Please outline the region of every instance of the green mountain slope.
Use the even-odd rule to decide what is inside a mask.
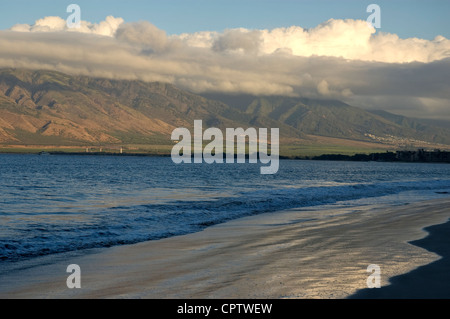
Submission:
[[[448,144],[450,133],[450,123],[443,121],[430,120],[416,119],[410,118],[403,116],[390,113],[385,111],[379,110],[370,111],[370,112],[379,116],[404,128],[410,129],[413,131],[412,135],[416,136],[425,140],[431,141],[439,143]]]
[[[231,96],[216,94],[209,94],[207,98],[220,100],[225,103],[244,113],[268,117],[281,123],[286,124],[306,134],[357,140],[398,141],[413,143],[417,141],[423,141],[434,143],[450,144],[450,129],[439,127],[423,122],[392,114],[385,111],[367,111],[336,100],[318,100],[303,98],[275,97]]]

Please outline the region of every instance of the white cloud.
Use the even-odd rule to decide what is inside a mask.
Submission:
[[[252,31],[245,29],[234,29],[232,30],[227,30],[222,34],[216,37],[211,47],[213,51],[221,52],[228,51],[235,51],[245,53],[258,53],[262,40],[260,31]]]
[[[317,87],[318,92],[322,95],[329,95],[330,93],[328,82],[325,80],[321,80]]]
[[[66,20],[56,16],[50,16],[37,20],[34,25],[22,24],[17,24],[10,29],[11,31],[22,32],[55,32],[66,31],[93,34],[104,36],[113,37],[121,24],[125,21],[121,18],[117,18],[109,16],[103,21],[97,24],[81,20],[80,27],[76,28],[68,28]]]
[[[166,32],[147,22],[124,23],[122,18],[108,17],[98,24],[83,21],[79,29],[68,29],[65,20],[58,17],[46,17],[31,25],[16,25],[7,31],[0,31],[0,67],[46,68],[72,74],[123,79],[133,79],[168,82],[197,93],[210,92],[245,93],[259,95],[283,95],[341,99],[361,106],[372,107],[378,102],[381,108],[402,110],[407,113],[409,105],[415,105],[414,115],[422,110],[424,116],[435,116],[439,114],[450,117],[450,84],[447,77],[450,72],[450,40],[438,35],[433,41],[413,38],[401,40],[396,34],[376,33],[365,21],[353,20],[330,20],[308,30],[297,26],[267,30],[232,29],[221,32],[202,32],[168,36]]]
[[[311,29],[304,29],[298,26],[294,26],[287,28],[278,28],[271,30],[257,30],[237,29],[227,30],[223,33],[203,32],[192,34],[184,34],[178,37],[189,45],[205,48],[211,48],[216,51],[235,50],[241,49],[247,53],[257,51],[259,55],[264,55],[282,52],[304,57],[319,56],[341,57],[345,59],[394,63],[406,63],[415,61],[422,62],[430,62],[450,57],[450,40],[438,35],[433,41],[415,38],[401,39],[396,34],[382,33],[375,34],[376,30],[365,21],[359,20],[339,20],[331,19]]]
[[[171,38],[175,38],[180,40],[184,42],[187,46],[191,47],[200,48],[211,48],[213,45],[215,40],[219,35],[219,33],[215,32],[205,31],[201,31],[203,32],[189,33],[184,33],[180,35],[175,35]]]

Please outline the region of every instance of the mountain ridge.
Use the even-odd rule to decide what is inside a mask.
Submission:
[[[200,95],[185,91],[167,83],[108,79],[83,76],[73,76],[58,72],[44,70],[0,69],[0,144],[41,144],[64,145],[105,144],[170,144],[171,132],[177,127],[192,128],[194,119],[204,120],[204,127],[218,127],[222,129],[229,127],[279,127],[281,139],[289,143],[313,143],[320,140],[342,139],[349,143],[354,141],[393,146],[405,145],[450,144],[450,130],[383,111],[367,111],[337,100],[320,100],[275,96],[264,97],[211,94]]]
[[[247,95],[242,97],[236,96],[231,97],[223,94],[206,94],[208,98],[215,99],[231,104],[245,113],[262,114],[298,129],[303,133],[322,136],[354,139],[359,140],[368,140],[369,134],[381,137],[396,136],[400,138],[407,138],[415,140],[421,140],[432,143],[450,144],[450,129],[433,125],[428,122],[393,114],[383,110],[375,111],[369,111],[350,105],[338,100],[317,100],[305,98],[297,98],[277,96],[267,97],[259,97]]]

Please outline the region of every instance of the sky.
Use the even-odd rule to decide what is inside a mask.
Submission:
[[[350,104],[368,109],[383,109],[394,113],[423,118],[450,119],[450,18],[450,1],[444,0],[419,1],[415,0],[364,1],[350,0],[276,0],[202,0],[130,1],[76,0],[69,2],[58,0],[25,1],[17,0],[2,4],[0,14],[0,67],[10,67],[54,70],[70,74],[133,80],[168,82],[195,93],[217,92],[233,94],[278,95],[342,100]],[[81,27],[68,29],[66,21],[70,14],[65,10],[70,3],[75,3],[81,7]],[[376,3],[381,8],[379,29],[365,22],[371,13],[366,11],[367,5]]]
[[[403,38],[412,37],[431,39],[438,35],[450,38],[450,20],[448,16],[450,12],[450,1],[446,0],[295,0],[159,0],[132,0],[128,1],[120,0],[73,0],[69,1],[55,0],[16,0],[2,3],[2,9],[0,13],[0,29],[7,29],[18,23],[31,24],[35,21],[46,16],[59,16],[63,18],[67,18],[66,7],[73,2],[82,8],[82,19],[93,23],[102,21],[105,17],[110,15],[123,18],[127,22],[145,20],[164,30],[169,34],[191,33],[201,31],[221,31],[228,28],[268,29],[298,25],[304,28],[311,28],[331,18],[338,19],[366,19],[369,14],[365,11],[368,5],[374,3],[379,5],[382,10],[382,31],[396,34]]]

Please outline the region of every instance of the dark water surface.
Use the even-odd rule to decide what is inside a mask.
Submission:
[[[444,164],[309,161],[281,160],[279,172],[274,175],[260,175],[260,164],[173,164],[170,158],[111,156],[64,156],[10,155],[0,155],[0,263],[14,262],[55,253],[133,243],[199,231],[210,225],[245,216],[294,208],[331,204],[349,206],[381,204],[399,204],[447,196],[450,191],[450,165]]]

